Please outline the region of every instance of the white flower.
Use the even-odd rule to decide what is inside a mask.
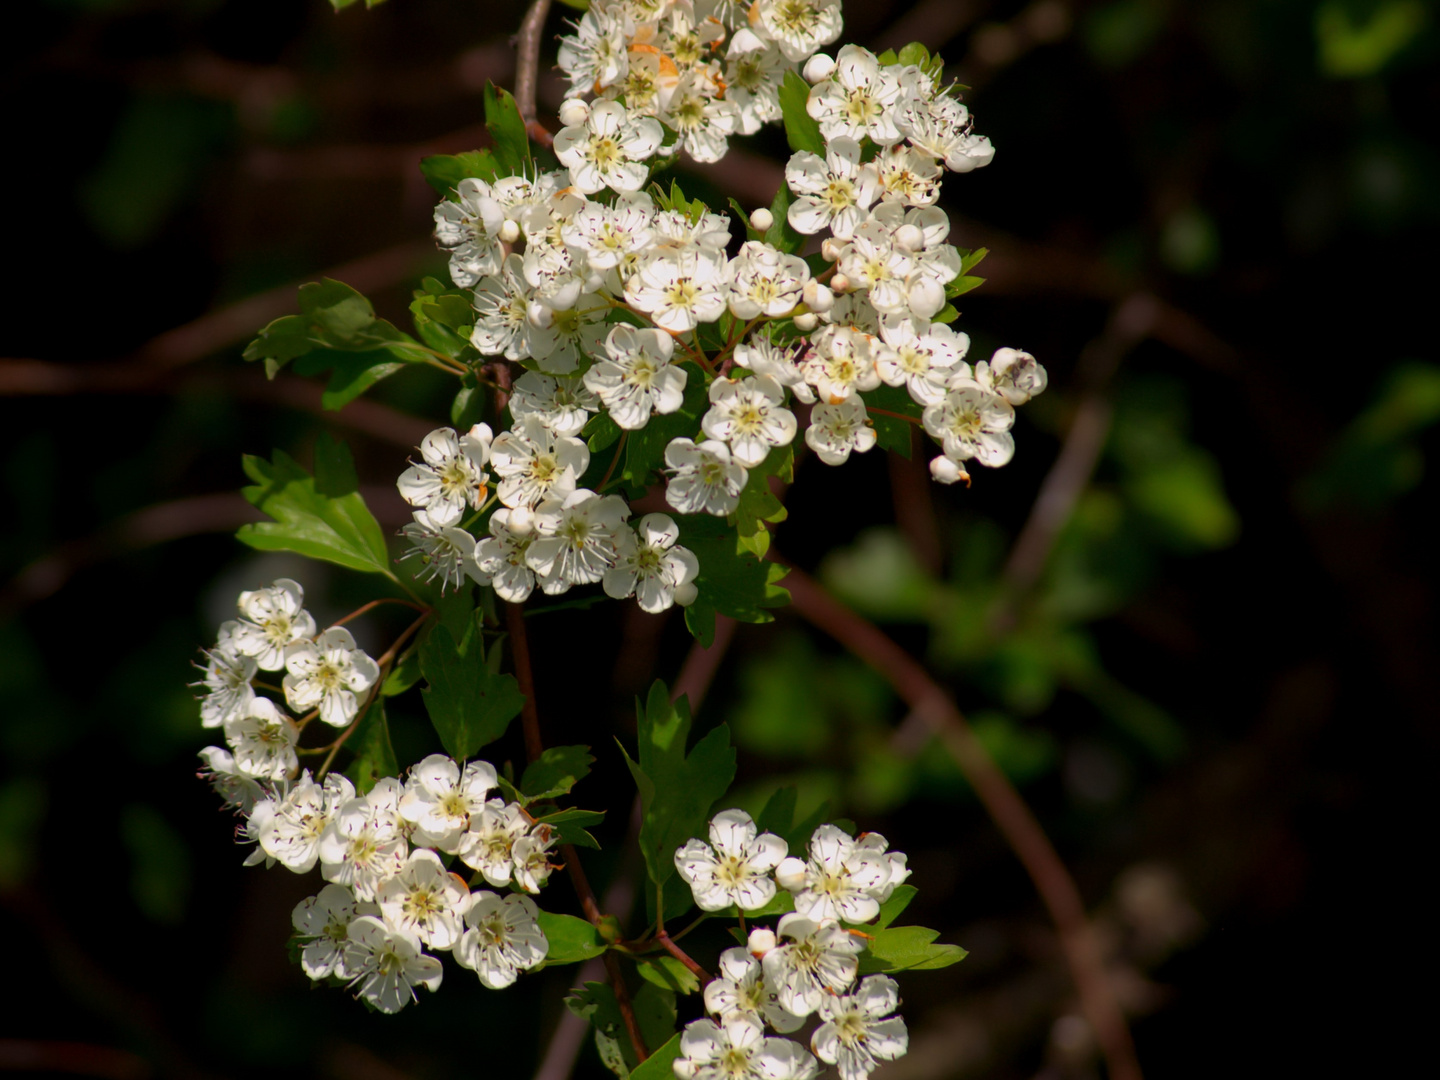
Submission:
[[[738,1015],[766,1022],[777,1032],[789,1032],[798,1029],[804,1021],[781,1008],[775,995],[765,984],[761,961],[746,948],[730,948],[721,953],[719,960],[717,977],[705,985],[703,997],[706,1011],[722,1021]]]
[[[424,944],[439,950],[448,950],[461,938],[461,921],[471,901],[469,889],[458,875],[447,872],[435,852],[426,848],[413,851],[400,871],[380,884],[376,897],[387,926],[413,934]]]
[[[708,388],[711,407],[702,418],[701,427],[706,437],[728,443],[733,460],[751,469],[762,464],[773,447],[789,445],[798,429],[795,417],[785,406],[785,394],[779,383],[769,376],[753,376],[739,381],[718,377]]]
[[[813,347],[801,366],[801,370],[821,401],[836,404],[847,400],[857,391],[873,390],[880,385],[880,377],[875,367],[874,342],[871,337],[848,326],[832,324],[818,330],[812,339]]]
[[[521,807],[516,803],[507,803],[499,798],[488,800],[478,813],[471,813],[469,826],[459,845],[458,856],[465,864],[481,872],[488,883],[498,887],[509,884],[513,870],[511,853],[514,843],[528,831],[529,823]]]
[[[333,773],[326,777],[323,784],[316,783],[306,770],[295,785],[270,811],[262,814],[258,802],[255,816],[260,818],[257,828],[259,845],[264,854],[298,873],[308,872],[318,860],[320,840],[340,806],[355,798],[354,787],[347,778]]]
[[[562,500],[548,499],[535,508],[536,527],[540,535],[530,546],[526,554],[527,564],[535,571],[542,589],[548,594],[562,592],[574,585],[598,582],[618,559],[617,535],[630,511],[625,500],[616,496],[601,496],[587,489],[579,489]]]
[[[821,133],[827,141],[842,137],[857,140],[867,137],[882,147],[900,142],[902,135],[895,122],[894,112],[902,90],[900,82],[889,69],[882,69],[874,55],[860,46],[849,44],[840,49],[831,78],[816,85],[811,89],[807,102],[807,113],[819,123]]]
[[[882,149],[874,160],[877,172],[881,200],[899,202],[909,206],[931,205],[939,198],[941,169],[929,155],[903,144],[896,144]]]
[[[599,404],[579,377],[555,377],[528,370],[516,380],[512,388],[509,404],[512,416],[517,419],[530,414],[536,415],[550,430],[561,436],[577,436],[593,412],[598,411]]]
[[[575,25],[575,33],[561,37],[557,58],[558,66],[569,76],[574,93],[583,93],[613,85],[623,79],[628,69],[628,42],[634,29],[633,21],[621,7],[589,8]]]
[[[681,877],[691,886],[697,906],[703,911],[719,911],[733,904],[743,911],[763,907],[776,893],[776,884],[768,875],[786,856],[785,840],[771,833],[760,834],[751,817],[742,810],[726,810],[715,816],[709,826],[710,846],[697,839],[691,839],[675,852],[675,863]]]
[[[653,234],[654,206],[649,196],[642,192],[620,196],[612,207],[596,202],[589,202],[562,227],[562,236],[567,247],[593,271],[611,270],[643,252],[651,245]]]
[[[671,254],[655,254],[646,259],[626,284],[626,299],[635,308],[648,314],[657,326],[675,333],[693,330],[698,323],[717,321],[726,309],[723,274],[724,255],[690,250]]]
[[[698,561],[692,552],[676,543],[680,532],[669,516],[653,512],[641,519],[634,533],[623,529],[617,534],[618,556],[615,566],[604,573],[603,586],[607,595],[619,599],[635,594],[641,610],[657,614],[677,603],[687,605],[695,598],[696,590],[693,584],[699,569]]]
[[[792,62],[804,61],[819,49],[837,39],[844,27],[840,9],[840,0],[755,0],[750,16],[752,23],[779,46],[786,58]]]
[[[949,170],[963,173],[988,164],[993,160],[994,151],[988,138],[976,136],[971,131],[973,121],[967,108],[954,97],[943,95],[934,98],[916,97],[907,100],[898,111],[895,123],[913,146],[934,158],[942,161]]]
[[[511,360],[546,357],[556,347],[556,337],[552,330],[535,326],[527,319],[532,290],[524,275],[524,261],[521,255],[511,253],[506,259],[499,274],[487,276],[476,286],[474,297],[476,320],[471,336],[472,345],[483,355],[502,355]]]
[[[252,684],[258,666],[252,657],[242,655],[234,648],[233,634],[239,624],[232,620],[222,625],[221,640],[214,649],[205,651],[206,661],[202,683],[209,692],[201,699],[201,718],[203,728],[216,728],[232,717],[244,715],[255,695]]]
[[[816,1055],[824,1062],[838,1065],[841,1080],[866,1080],[879,1061],[896,1060],[908,1051],[908,1034],[903,1020],[897,1016],[889,1016],[899,1005],[898,984],[886,975],[871,975],[863,980],[853,994],[822,999],[819,1011],[824,1023],[812,1034],[811,1045]]]
[[[485,761],[473,761],[465,765],[463,773],[454,761],[442,754],[432,754],[412,767],[398,806],[400,817],[416,826],[412,839],[416,844],[431,845],[451,854],[457,852],[470,823],[471,816],[482,809],[490,792],[499,785],[494,767]]]
[[[327,884],[319,893],[300,902],[292,911],[292,925],[301,939],[308,939],[301,952],[301,966],[307,976],[314,980],[321,980],[333,975],[343,978],[349,977],[344,962],[344,954],[349,938],[349,925],[361,914],[379,914],[379,909],[372,904],[359,903],[349,889],[337,884]]]
[[[548,951],[548,942],[538,924],[538,908],[527,896],[512,894],[502,897],[492,892],[483,890],[474,893],[465,916],[466,930],[453,951],[455,958],[462,966],[475,970],[482,984],[491,989],[501,989],[514,983],[519,971],[533,968],[542,963]]]
[[[968,336],[942,323],[931,324],[923,320],[901,319],[887,322],[880,331],[887,346],[879,350],[875,366],[882,381],[889,386],[905,385],[913,401],[923,405],[934,404],[944,397],[947,382],[956,374],[968,374],[968,366],[963,361],[970,344]]]
[[[400,533],[411,542],[412,547],[399,557],[403,560],[414,557],[420,557],[422,568],[417,576],[423,581],[440,580],[442,593],[446,588],[457,588],[468,578],[480,584],[490,584],[490,578],[480,569],[476,559],[476,541],[468,531],[455,524],[443,526],[437,525],[425,510],[414,512],[414,520],[401,528]]]
[[[419,939],[412,933],[392,928],[375,916],[361,915],[349,925],[344,964],[352,988],[358,987],[357,995],[365,998],[381,1012],[394,1013],[416,999],[414,986],[423,986],[433,992],[442,982],[443,970],[439,960],[421,952]]]
[[[437,205],[434,214],[436,240],[439,246],[451,252],[449,267],[453,283],[462,288],[472,287],[484,276],[498,273],[505,255],[498,236],[505,219],[504,209],[494,198],[489,184],[477,178],[464,178],[457,186],[458,201],[444,200]]]
[[[233,756],[228,749],[211,746],[203,749],[198,754],[204,766],[198,776],[208,782],[227,807],[232,807],[245,814],[250,814],[257,801],[265,797],[266,789],[258,781],[238,769]]]
[[[922,414],[922,421],[927,432],[942,443],[945,455],[958,462],[974,459],[989,467],[1001,467],[1013,457],[1014,445],[1010,430],[1014,421],[1014,407],[1000,394],[983,386],[972,378],[960,376],[953,380],[944,398],[936,404],[927,406]]]
[[[866,452],[876,444],[877,434],[868,423],[868,415],[863,401],[857,396],[834,404],[824,403],[816,405],[812,411],[810,426],[806,429],[805,441],[823,462],[830,465],[844,464],[851,452]]]
[[[539,823],[526,835],[516,840],[511,850],[511,859],[513,863],[513,876],[515,884],[528,893],[535,894],[545,885],[552,871],[559,868],[549,862],[550,852],[557,838],[555,831],[547,824]]]
[[[978,363],[975,373],[976,381],[1002,395],[1012,406],[1023,404],[1044,391],[1048,382],[1047,372],[1031,354],[1011,348],[1001,348],[996,351],[990,361]]]
[[[492,587],[500,598],[512,603],[521,603],[528,598],[535,584],[535,575],[526,562],[526,552],[536,537],[533,527],[533,517],[528,510],[522,511],[527,517],[525,530],[512,527],[511,515],[517,512],[507,508],[495,511],[489,522],[490,537],[481,540],[477,545],[476,554],[477,562],[482,572],[491,579]]]
[[[403,471],[397,482],[399,493],[410,505],[425,510],[433,524],[440,527],[459,523],[467,506],[472,510],[481,509],[487,493],[487,478],[484,467],[489,458],[493,435],[488,424],[475,424],[463,437],[447,426],[427,434],[420,446],[422,463],[413,465]]]
[[[314,636],[316,629],[314,618],[303,608],[303,589],[295,580],[277,579],[270,587],[240,593],[238,605],[242,618],[235,627],[231,641],[235,651],[244,656],[252,657],[260,669],[268,671],[280,670],[285,664],[284,655],[286,646],[297,640]]]
[[[728,515],[738,506],[740,494],[748,481],[748,470],[733,461],[728,447],[715,440],[706,440],[698,444],[688,438],[681,437],[670,441],[665,452],[665,462],[673,472],[666,488],[666,502],[680,513],[708,513],[720,516]]]
[[[681,407],[687,378],[686,370],[671,364],[675,342],[669,334],[657,329],[638,329],[619,323],[610,332],[605,343],[606,359],[599,360],[584,376],[585,386],[599,397],[617,425],[623,429],[635,430],[646,426],[653,412],[662,414],[673,413]]]
[[[404,789],[396,778],[380,779],[366,797],[355,798],[339,808],[320,840],[319,851],[322,875],[326,880],[351,887],[359,899],[368,901],[376,898],[378,888],[384,881],[400,872],[406,863],[408,848],[398,815],[398,803]]]
[[[758,241],[747,241],[726,268],[725,283],[728,303],[731,313],[741,320],[750,320],[762,315],[779,318],[788,315],[800,301],[805,284],[810,278],[808,266],[801,257],[782,253],[768,244]]]
[[[896,243],[892,231],[879,221],[872,219],[861,223],[843,246],[839,263],[840,270],[854,286],[868,290],[868,301],[880,314],[905,313],[909,303],[906,280],[919,266],[909,250]]]
[[[730,219],[726,216],[709,212],[702,213],[694,222],[684,213],[671,210],[655,214],[655,249],[668,257],[688,252],[700,254],[713,260],[723,269],[726,249],[731,239]]]
[[[263,864],[267,869],[273,867],[278,860],[265,850],[261,842],[262,838],[271,827],[279,804],[279,797],[274,790],[262,785],[261,794],[250,807],[243,811],[247,816],[245,822],[236,832],[236,842],[243,846],[255,845],[241,865],[250,866]]]
[[[765,954],[762,962],[767,983],[776,994],[780,1006],[794,1015],[805,1016],[815,1012],[828,994],[844,992],[854,980],[858,969],[858,955],[863,949],[862,942],[834,921],[815,922],[795,912],[781,917],[776,933],[785,943]]]
[[[345,627],[333,627],[323,632],[315,642],[305,640],[293,642],[286,648],[285,663],[288,673],[282,681],[288,704],[298,713],[317,707],[321,721],[336,727],[346,726],[357,714],[360,702],[358,695],[370,689],[379,677],[379,666],[364,651],[357,648],[350,632]]]
[[[814,393],[804,378],[788,349],[776,345],[764,338],[753,337],[748,344],[738,344],[732,354],[736,365],[746,368],[758,376],[767,376],[793,392],[798,400],[812,404],[815,400]]]
[[[234,764],[240,772],[260,780],[282,780],[299,767],[295,747],[300,735],[293,721],[268,698],[254,697],[245,712],[226,721],[224,727],[226,739],[234,753]]]
[[[519,419],[513,429],[499,435],[492,446],[491,464],[500,479],[497,491],[500,501],[509,507],[533,507],[545,498],[564,498],[575,490],[578,477],[584,473],[589,464],[590,453],[585,443],[573,437],[557,435],[532,414]]]
[[[848,238],[878,195],[877,172],[872,164],[860,164],[861,148],[854,139],[838,138],[828,142],[824,159],[805,151],[795,153],[787,163],[785,174],[787,184],[798,197],[790,205],[786,215],[790,223],[799,233],[814,234],[828,227],[837,238]]]
[[[673,1062],[674,1075],[681,1080],[806,1080],[817,1075],[819,1067],[813,1056],[798,1044],[788,1039],[766,1036],[760,1023],[750,1016],[736,1015],[719,1024],[705,1018],[688,1023],[681,1036],[680,1055]]]
[[[618,192],[638,191],[644,184],[650,170],[642,163],[659,148],[663,135],[659,122],[649,117],[630,117],[620,102],[606,100],[595,102],[583,124],[564,127],[554,136],[554,151],[561,164],[569,168],[572,185],[580,192],[593,194],[607,187]]]
[[[737,130],[739,134],[753,135],[767,122],[780,119],[779,89],[785,72],[791,68],[779,48],[763,39],[746,26],[738,30],[731,39],[726,55],[725,77],[727,98],[735,104],[738,110]]]
[[[709,163],[720,160],[728,150],[728,137],[734,133],[740,122],[740,111],[732,100],[716,98],[713,82],[703,73],[691,70],[682,76],[663,106],[661,116],[679,136],[683,147],[696,162]]]
[[[809,863],[794,857],[785,859],[777,869],[776,879],[795,896],[795,911],[814,921],[841,920],[852,923],[866,923],[878,915],[881,901],[892,891],[892,868],[882,836],[877,844],[858,843],[836,826],[826,824],[816,829],[809,842]]]
[[[942,454],[932,458],[929,467],[932,478],[937,482],[948,485],[963,480],[968,487],[970,480],[969,473],[957,462]]]

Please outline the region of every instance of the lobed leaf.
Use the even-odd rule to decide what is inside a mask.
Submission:
[[[367,794],[381,778],[399,776],[400,770],[390,736],[383,698],[379,698],[371,704],[347,745],[356,755],[344,774],[354,783],[357,793],[361,795]]]
[[[518,175],[533,171],[527,132],[515,99],[509,92],[487,80],[484,92],[485,125],[494,140],[494,155],[507,175]]]
[[[482,747],[502,737],[512,719],[520,713],[525,701],[513,676],[494,673],[486,665],[482,647],[477,639],[463,653],[450,628],[438,624],[419,648],[421,668],[428,685],[423,694],[426,709],[447,753],[458,762],[469,759]]]
[[[860,974],[909,970],[928,970],[946,967],[958,962],[967,955],[967,951],[956,945],[934,944],[938,931],[916,926],[887,927],[873,936],[860,960]]]
[[[420,168],[425,179],[438,193],[454,199],[455,190],[461,180],[471,178],[492,182],[501,175],[500,164],[489,150],[482,149],[454,155],[432,155],[421,159]]]
[[[784,567],[761,558],[751,551],[737,548],[736,536],[723,521],[708,515],[673,515],[680,531],[680,543],[692,551],[700,564],[696,580],[697,598],[686,610],[686,624],[703,644],[713,639],[713,622],[716,612],[751,624],[773,621],[768,609],[789,603],[789,593],[777,583],[788,573]]]
[[[668,955],[662,955],[641,960],[636,964],[641,977],[655,986],[677,993],[689,994],[698,991],[700,987],[698,977],[676,958]]]
[[[589,774],[591,765],[595,759],[589,752],[589,746],[572,745],[548,748],[526,768],[518,789],[531,801],[554,798],[568,793],[580,779]]]

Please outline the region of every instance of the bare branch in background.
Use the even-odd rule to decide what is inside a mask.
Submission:
[[[515,40],[517,52],[515,83],[515,99],[522,119],[531,138],[548,146],[550,142],[550,133],[537,122],[537,91],[541,37],[552,0],[534,0],[523,19]]]

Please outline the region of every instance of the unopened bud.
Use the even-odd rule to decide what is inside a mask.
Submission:
[[[822,241],[821,250],[822,257],[829,262],[836,262],[840,257],[840,246],[835,239],[831,237],[827,237]]]
[[[809,332],[815,329],[818,324],[818,317],[812,312],[807,312],[794,316],[793,321],[796,328],[802,332]]]
[[[770,951],[777,947],[778,940],[773,930],[766,928],[756,928],[750,932],[747,942],[748,951],[758,958],[762,958]]]
[[[692,582],[686,582],[676,586],[673,592],[674,602],[683,607],[688,606],[695,601],[698,595],[697,586]]]
[[[921,318],[928,319],[938,313],[945,305],[945,290],[934,278],[922,277],[912,283],[907,290],[907,297],[912,313]]]
[[[913,224],[908,223],[901,226],[894,235],[895,244],[908,251],[915,251],[924,248],[924,236],[921,230]]]
[[[834,293],[828,286],[816,281],[812,280],[806,282],[802,291],[802,300],[811,311],[819,314],[823,314],[831,310],[834,305]]]
[[[502,242],[509,244],[513,244],[520,236],[520,226],[514,220],[506,219],[502,225],[499,232],[499,236]]]
[[[574,126],[584,123],[588,118],[590,107],[585,101],[571,98],[563,102],[558,112],[559,121],[565,126]]]
[[[527,308],[527,320],[530,325],[538,329],[546,329],[552,325],[554,320],[554,310],[539,301],[531,301]]]
[[[829,77],[833,72],[836,66],[835,60],[827,54],[817,53],[806,62],[803,68],[803,77],[812,85]]]
[[[963,466],[947,456],[941,455],[931,460],[929,468],[933,479],[939,483],[949,485],[963,479],[968,483],[969,477]]]
[[[850,291],[851,283],[848,277],[841,273],[837,273],[831,278],[830,287],[834,294],[842,294]]]
[[[508,524],[511,532],[521,535],[527,535],[534,530],[534,514],[530,508],[521,506],[511,509],[508,518]]]
[[[749,219],[751,227],[757,232],[766,233],[774,226],[774,218],[772,212],[762,206],[752,212]]]
[[[800,892],[805,888],[807,877],[807,864],[802,860],[793,856],[783,859],[775,871],[775,879],[780,886],[790,892]]]

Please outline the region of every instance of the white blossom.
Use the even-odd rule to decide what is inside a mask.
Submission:
[[[795,417],[785,406],[785,394],[779,383],[769,376],[752,376],[741,380],[718,378],[709,387],[710,408],[701,419],[702,432],[709,438],[727,443],[734,461],[748,468],[760,466],[774,447],[789,445],[798,429]]]
[[[898,984],[886,975],[871,975],[863,980],[852,994],[823,998],[818,1012],[824,1022],[813,1034],[811,1040],[812,1049],[820,1060],[838,1066],[840,1080],[866,1080],[879,1061],[896,1060],[908,1051],[908,1033],[902,1018],[891,1015],[899,1006]]]
[[[278,578],[270,587],[240,593],[238,604],[241,619],[235,627],[231,640],[234,650],[241,655],[253,658],[260,670],[277,671],[285,666],[285,647],[295,641],[313,636],[316,630],[315,620],[303,607],[303,589],[295,580]]]
[[[591,271],[612,270],[625,264],[645,251],[651,244],[653,237],[654,206],[649,196],[641,191],[619,197],[613,206],[590,201],[562,227],[562,236],[573,257],[579,257]]]
[[[376,915],[380,910],[373,904],[359,903],[349,889],[337,884],[326,884],[317,895],[306,898],[292,910],[292,926],[305,943],[301,951],[301,968],[313,981],[335,976],[348,979],[349,973],[345,967],[345,952],[349,937],[349,926],[359,915]]]
[[[666,465],[673,471],[666,488],[666,502],[680,513],[708,513],[720,516],[727,515],[738,506],[740,494],[748,480],[748,471],[733,460],[728,447],[716,440],[705,440],[698,444],[689,438],[681,437],[670,441],[665,452]]]
[[[972,134],[972,119],[967,108],[953,96],[942,95],[932,98],[919,96],[908,99],[898,110],[896,120],[899,129],[913,146],[943,163],[951,171],[964,173],[989,164],[995,152],[988,139]]]
[[[828,142],[837,138],[861,139],[868,138],[882,147],[899,142],[903,137],[895,122],[894,111],[903,89],[891,69],[881,68],[875,55],[858,45],[848,44],[840,49],[831,78],[817,84],[811,89],[807,102],[807,113],[818,122],[821,133]]]
[[[442,982],[443,970],[439,960],[422,952],[419,939],[412,933],[393,928],[375,916],[361,915],[349,925],[344,961],[345,969],[351,980],[349,986],[383,1013],[394,1013],[416,999],[414,987],[421,986],[433,992]]]
[[[548,860],[558,835],[551,826],[542,822],[535,825],[530,832],[516,840],[511,850],[514,883],[527,893],[537,894],[546,883],[552,871],[558,868]]]
[[[887,322],[880,331],[885,344],[878,352],[876,362],[877,372],[884,383],[891,386],[905,386],[912,399],[922,405],[934,404],[944,397],[947,383],[956,374],[969,374],[968,366],[963,361],[970,344],[968,336],[944,324],[906,318]]]
[[[972,378],[960,376],[954,379],[942,400],[925,408],[921,418],[926,431],[941,442],[946,456],[958,462],[974,459],[989,467],[1001,467],[1013,457],[1014,445],[1010,430],[1014,421],[1014,407],[1000,394],[983,386]]]
[[[455,959],[463,966],[476,972],[482,984],[491,989],[500,989],[510,985],[516,980],[519,971],[534,968],[543,962],[548,952],[549,944],[538,923],[538,908],[527,896],[512,894],[502,897],[490,891],[481,890],[474,893],[465,916],[466,930],[454,950]]]
[[[540,535],[530,546],[526,554],[527,563],[535,572],[542,589],[548,594],[563,592],[571,586],[599,582],[618,559],[617,535],[630,511],[625,500],[617,496],[601,496],[587,489],[579,489],[563,499],[549,499],[535,507],[536,528]]]
[[[796,911],[813,921],[842,920],[851,923],[869,922],[878,915],[881,901],[891,890],[892,865],[884,849],[884,839],[880,837],[878,845],[859,843],[834,825],[825,824],[816,829],[809,843],[808,862],[794,857],[785,859],[777,868],[776,879],[794,895]]]
[[[776,933],[784,943],[766,953],[762,961],[766,982],[776,994],[779,1005],[794,1015],[807,1016],[816,1011],[827,995],[842,993],[854,982],[858,968],[858,954],[864,949],[861,940],[848,932],[835,921],[815,922],[795,912],[781,917]]]
[[[776,886],[769,874],[784,860],[787,848],[784,840],[771,833],[760,833],[751,817],[742,810],[728,810],[714,816],[709,825],[710,845],[693,838],[675,852],[675,863],[680,875],[691,887],[698,907],[703,911],[719,911],[733,904],[744,912],[764,906],[775,894]]]
[[[256,814],[261,818],[258,828],[258,842],[264,854],[297,873],[308,872],[318,860],[320,840],[340,807],[355,797],[354,787],[347,778],[333,773],[326,777],[323,784],[314,781],[307,769],[293,787],[265,813],[260,812],[260,803],[256,804]]]
[[[463,770],[450,758],[442,754],[432,754],[412,767],[397,808],[400,816],[414,826],[413,841],[417,844],[430,845],[452,854],[458,851],[472,816],[483,808],[490,792],[499,785],[494,767],[482,760],[466,763]]]
[[[476,551],[477,562],[482,572],[491,579],[492,587],[500,598],[512,603],[523,603],[533,591],[536,576],[526,562],[526,552],[536,536],[533,526],[533,516],[529,510],[516,511],[506,508],[495,511],[489,522],[490,537],[478,541]],[[524,530],[512,527],[512,514],[523,514],[526,520]]]
[[[486,276],[476,287],[474,297],[476,320],[471,336],[471,342],[482,355],[501,355],[510,360],[547,357],[556,347],[556,337],[552,329],[533,326],[528,317],[532,289],[525,278],[523,257],[513,253],[506,258],[499,274]]]
[[[438,526],[453,525],[460,521],[466,509],[477,510],[483,505],[487,492],[487,477],[484,468],[489,458],[493,436],[489,425],[478,423],[461,437],[452,428],[443,427],[429,433],[420,444],[422,463],[412,465],[402,472],[397,482],[399,493],[410,505],[424,510],[432,523]]]
[[[784,253],[761,241],[747,241],[726,268],[725,281],[727,300],[731,313],[741,320],[750,320],[762,315],[773,318],[787,316],[800,301],[804,285],[810,278],[808,266],[800,257]]]
[[[479,811],[470,815],[469,827],[460,841],[458,856],[468,866],[481,872],[488,884],[499,887],[509,884],[513,874],[512,851],[513,844],[529,830],[529,823],[520,805],[496,798],[488,800]]]
[[[255,695],[252,683],[258,667],[253,657],[243,655],[235,648],[233,636],[239,624],[232,620],[222,625],[220,639],[215,648],[205,651],[206,661],[202,683],[208,691],[201,700],[201,719],[203,728],[219,728],[231,717],[244,715]]]
[[[876,369],[873,338],[847,326],[833,324],[819,329],[812,339],[812,349],[801,364],[801,370],[821,401],[836,404],[847,400],[857,391],[873,390],[880,385],[880,377]]]
[[[687,605],[695,599],[696,589],[693,583],[699,572],[699,562],[690,550],[677,544],[679,530],[669,516],[653,512],[641,519],[633,532],[623,529],[616,534],[618,553],[615,565],[604,573],[603,586],[607,595],[619,599],[635,595],[642,610],[655,614],[676,604]]]
[[[751,1016],[735,1015],[721,1023],[704,1018],[687,1024],[681,1036],[680,1055],[673,1062],[674,1075],[681,1080],[808,1080],[818,1074],[818,1065],[813,1056],[798,1044],[788,1039],[765,1036],[763,1026]]]
[[[200,778],[206,780],[221,798],[226,806],[234,808],[245,814],[250,814],[257,801],[265,797],[266,788],[253,777],[239,770],[229,749],[211,746],[203,749],[198,754],[204,765],[199,774]]]
[[[336,727],[344,727],[356,716],[360,703],[359,695],[370,689],[379,677],[379,666],[364,651],[357,648],[353,637],[345,627],[332,627],[321,634],[316,641],[300,640],[287,645],[285,656],[287,674],[282,681],[287,701],[291,708],[302,713],[317,707],[321,721]]]
[[[877,434],[868,422],[868,415],[863,401],[856,395],[837,404],[821,403],[812,409],[810,426],[806,429],[805,441],[823,462],[830,465],[844,464],[851,452],[866,452],[876,444]]]
[[[716,977],[705,986],[703,996],[706,1011],[721,1021],[740,1015],[763,1021],[778,1032],[792,1032],[803,1024],[803,1019],[787,1012],[779,1006],[776,996],[765,983],[761,961],[746,948],[730,948],[721,953]]]
[[[455,524],[441,526],[436,524],[425,510],[414,512],[414,520],[401,527],[400,534],[410,541],[411,546],[400,558],[405,559],[418,557],[423,565],[417,576],[423,581],[440,580],[442,593],[448,588],[459,588],[467,578],[480,584],[490,584],[490,578],[480,568],[476,560],[476,541],[472,534]]]
[[[657,326],[674,333],[692,330],[701,322],[715,322],[726,309],[723,274],[724,257],[695,249],[671,254],[655,254],[642,261],[638,272],[626,282],[626,299],[635,308],[648,314]]]
[[[860,164],[861,148],[854,139],[838,138],[828,142],[824,159],[805,151],[795,153],[787,163],[785,174],[787,184],[798,197],[791,202],[787,214],[790,224],[800,233],[815,234],[828,227],[837,238],[850,237],[878,195],[878,178],[873,164]]]
[[[574,437],[557,435],[532,413],[518,420],[512,430],[500,433],[492,446],[491,464],[500,479],[497,490],[500,501],[508,507],[533,507],[545,498],[564,498],[575,491],[577,479],[589,466],[590,452],[585,443]]]
[[[398,814],[398,803],[404,789],[397,779],[388,777],[380,779],[367,795],[349,801],[338,809],[320,840],[319,851],[322,875],[326,880],[352,888],[359,900],[375,900],[380,885],[404,867],[408,854],[408,847]]]
[[[619,323],[610,332],[605,342],[605,358],[598,361],[584,376],[584,385],[601,400],[615,422],[622,429],[635,430],[646,426],[653,412],[663,414],[673,413],[681,407],[688,373],[672,363],[674,340],[667,332],[655,329],[638,329]]]
[[[662,140],[660,123],[649,117],[630,117],[625,107],[616,101],[595,102],[583,124],[564,127],[554,136],[554,151],[561,164],[569,168],[572,185],[581,192],[593,194],[607,187],[618,192],[633,192],[641,188],[648,176],[648,168],[642,163],[656,152]]]
[[[908,206],[933,205],[939,197],[941,170],[932,157],[908,145],[898,144],[881,149],[874,160],[881,200],[899,202]]]
[[[243,714],[231,717],[224,724],[225,737],[234,754],[234,764],[239,771],[258,780],[282,781],[299,767],[295,748],[300,735],[293,721],[268,698],[254,697]]]
[[[725,76],[727,98],[733,102],[738,110],[737,132],[746,135],[754,134],[767,122],[780,119],[782,115],[779,100],[779,91],[785,73],[791,67],[778,47],[764,40],[747,26],[743,26],[731,38],[726,54]]]
[[[450,253],[449,271],[453,282],[460,288],[473,287],[483,276],[498,274],[504,257],[499,236],[505,217],[504,207],[494,199],[490,185],[481,179],[464,178],[456,187],[457,200],[441,200],[434,212],[436,242]]]
[[[755,0],[750,13],[751,23],[779,46],[786,58],[792,62],[803,62],[819,49],[837,39],[843,28],[843,19],[840,10],[840,0]]]
[[[419,849],[412,852],[398,873],[384,880],[377,890],[376,897],[386,924],[395,929],[413,934],[424,944],[439,950],[448,950],[460,939],[462,919],[472,900],[468,888],[458,876],[446,871],[435,851]]]
[[[580,93],[613,85],[623,79],[628,69],[628,43],[634,28],[632,20],[620,5],[603,7],[597,5],[589,8],[574,26],[576,32],[561,38],[557,59],[558,66],[569,76],[573,92]]]
[[[736,365],[748,369],[758,376],[768,376],[793,393],[800,402],[812,403],[816,400],[813,391],[804,378],[788,348],[779,346],[766,339],[757,336],[751,338],[750,342],[736,345],[733,356]]]
[[[591,413],[598,411],[600,404],[579,377],[555,377],[528,370],[516,380],[512,388],[509,404],[512,416],[518,418],[531,414],[536,415],[546,427],[561,436],[577,436],[588,420]]]
[[[740,122],[740,111],[732,100],[717,98],[714,85],[707,75],[695,70],[683,74],[663,105],[661,116],[678,135],[685,151],[697,162],[708,163],[720,160],[728,150],[728,137],[735,132]]]
[[[1011,348],[999,348],[989,362],[982,361],[976,366],[975,379],[982,385],[1000,394],[1013,406],[1023,404],[1044,391],[1048,382],[1048,375],[1044,367],[1037,362],[1031,354]]]

